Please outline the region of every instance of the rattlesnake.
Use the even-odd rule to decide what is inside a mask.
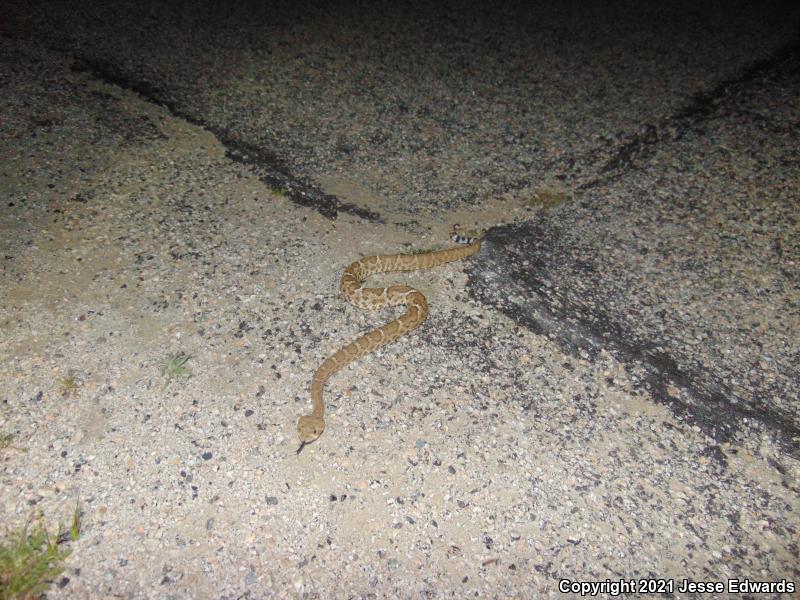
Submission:
[[[452,239],[462,245],[442,250],[411,254],[379,255],[365,257],[352,263],[343,274],[340,287],[348,301],[359,308],[376,309],[384,307],[406,305],[407,311],[399,317],[347,344],[325,360],[314,373],[311,383],[312,412],[299,418],[297,425],[298,436],[301,442],[297,454],[308,444],[319,438],[325,427],[322,393],[325,382],[334,373],[359,358],[395,340],[419,326],[428,316],[428,306],[425,296],[414,288],[404,285],[397,285],[386,288],[366,288],[362,286],[367,277],[378,273],[400,271],[411,271],[434,267],[468,257],[479,251],[482,240],[478,237],[466,237],[455,232]]]

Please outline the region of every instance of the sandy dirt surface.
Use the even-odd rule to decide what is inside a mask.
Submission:
[[[523,224],[546,217],[535,190],[509,191],[448,207],[409,204],[337,171],[316,180],[330,195],[380,214],[379,222],[342,210],[336,219],[293,201],[248,164],[232,159],[218,135],[118,86],[102,81],[64,54],[31,42],[0,37],[0,197],[0,433],[13,434],[12,445],[0,451],[0,513],[6,526],[21,526],[35,510],[65,523],[77,501],[83,512],[82,532],[48,598],[560,597],[559,582],[629,582],[668,592],[684,581],[798,582],[798,462],[771,434],[722,441],[656,399],[613,352],[570,352],[547,332],[535,333],[468,292],[468,260],[420,273],[375,278],[379,282],[403,281],[422,289],[432,309],[420,330],[342,370],[327,384],[328,430],[298,456],[295,421],[311,407],[307,387],[315,367],[343,343],[390,318],[349,307],[337,289],[346,264],[362,255],[447,246],[450,226],[480,227]],[[166,377],[163,362],[174,355],[188,355],[187,376]],[[488,271],[479,282],[502,289],[503,281]],[[490,237],[484,253],[497,252]]]

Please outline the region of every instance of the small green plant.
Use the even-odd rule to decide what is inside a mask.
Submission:
[[[168,355],[163,362],[161,366],[162,373],[165,377],[165,381],[162,389],[165,389],[173,379],[180,377],[185,377],[191,374],[185,366],[187,362],[191,357],[188,355],[176,354],[174,355]]]
[[[275,187],[270,188],[271,192],[275,195],[282,196],[286,196],[287,192],[288,191],[284,188],[279,186],[275,186]]]
[[[64,571],[63,561],[70,554],[70,550],[59,546],[69,540],[76,541],[80,534],[80,505],[76,503],[72,526],[69,532],[63,530],[60,525],[56,535],[51,535],[42,521],[42,512],[36,513],[23,528],[6,535],[0,548],[0,600],[17,600],[37,598],[46,590],[55,578]]]
[[[69,397],[76,396],[80,388],[81,384],[76,378],[74,373],[71,370],[66,377],[59,380],[60,389],[63,397]]]
[[[81,516],[80,503],[81,502],[77,501],[73,513],[72,521],[70,529],[70,539],[76,542],[79,537],[82,523]]]
[[[27,452],[27,448],[18,447],[11,445],[15,435],[11,433],[2,433],[0,436],[0,450],[11,448],[23,452]]]

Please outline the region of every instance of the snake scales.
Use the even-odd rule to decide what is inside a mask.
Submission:
[[[312,412],[299,418],[297,425],[298,436],[301,442],[297,454],[307,445],[320,437],[325,427],[323,393],[324,384],[331,375],[357,359],[395,340],[419,326],[428,316],[428,306],[425,296],[413,287],[402,285],[397,285],[385,288],[363,288],[363,282],[370,276],[382,272],[411,271],[434,267],[468,257],[478,252],[481,246],[481,239],[454,234],[452,239],[462,245],[442,250],[411,254],[379,255],[365,257],[352,263],[343,274],[340,287],[347,300],[357,307],[372,310],[384,307],[406,305],[407,311],[399,317],[347,344],[325,360],[314,373],[311,383]]]

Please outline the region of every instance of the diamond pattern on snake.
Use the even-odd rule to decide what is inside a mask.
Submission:
[[[297,425],[298,436],[301,443],[297,451],[298,455],[306,445],[318,439],[325,429],[323,393],[324,384],[333,374],[359,358],[395,340],[418,327],[428,316],[428,306],[425,296],[415,288],[405,285],[398,285],[382,288],[369,288],[362,285],[370,275],[384,272],[409,271],[431,268],[468,257],[478,252],[481,246],[481,237],[468,237],[455,233],[452,238],[459,246],[442,250],[419,253],[369,256],[353,262],[345,271],[341,280],[340,289],[350,303],[360,308],[373,310],[389,306],[404,306],[408,309],[399,317],[347,344],[325,360],[314,373],[311,383],[312,412],[299,418]]]

